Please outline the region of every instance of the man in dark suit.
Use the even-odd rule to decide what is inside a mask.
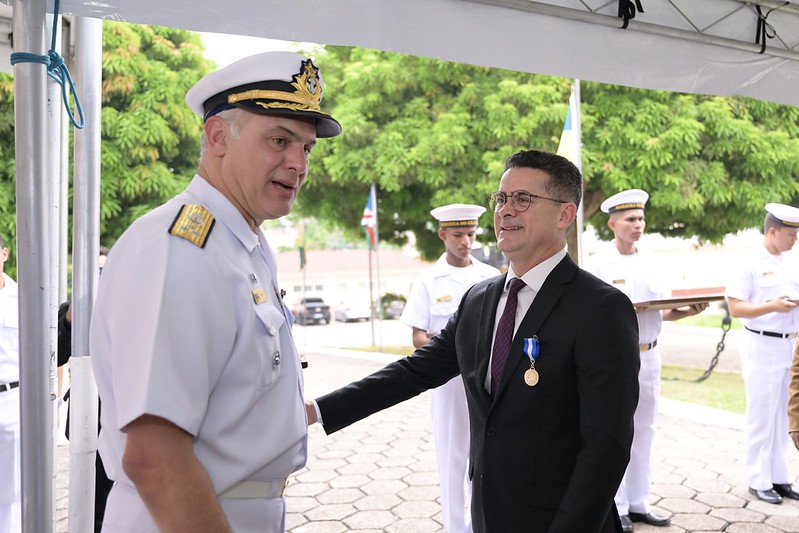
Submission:
[[[442,384],[460,373],[465,385],[471,424],[470,475],[473,481],[472,523],[475,533],[621,532],[613,498],[628,463],[633,430],[633,416],[638,396],[638,332],[635,314],[627,296],[577,267],[565,251],[566,235],[575,220],[583,186],[579,170],[564,157],[537,151],[522,151],[508,158],[499,191],[490,195],[498,247],[510,261],[509,273],[478,283],[466,292],[455,315],[438,335],[411,356],[307,404],[309,423],[320,421],[328,434],[376,412]]]

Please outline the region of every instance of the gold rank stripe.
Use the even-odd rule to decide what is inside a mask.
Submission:
[[[794,222],[782,220],[782,224],[789,227],[799,227],[799,222]]]
[[[436,303],[448,302],[452,300],[452,296],[450,295],[446,295],[440,297],[435,300]]]
[[[615,206],[608,211],[613,212],[622,210],[635,209],[644,209],[645,204],[641,203],[628,203],[624,204],[620,204]]]
[[[215,223],[215,219],[207,208],[201,205],[189,204],[185,204],[181,208],[173,223],[168,230],[170,234],[183,238],[203,249]]]
[[[463,220],[457,221],[440,221],[440,227],[444,228],[449,227],[464,227],[477,226],[478,222],[477,220]]]

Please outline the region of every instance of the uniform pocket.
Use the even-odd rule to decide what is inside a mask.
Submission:
[[[19,321],[18,296],[10,296],[4,299],[3,312],[3,325],[8,328],[18,329],[19,325]]]
[[[261,362],[261,377],[260,388],[268,387],[278,379],[282,372],[282,368],[285,363],[284,358],[291,354],[283,354],[280,342],[280,330],[286,323],[284,315],[270,303],[263,303],[254,307],[258,332],[257,338],[258,350]]]

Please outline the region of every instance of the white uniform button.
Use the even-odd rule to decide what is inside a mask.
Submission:
[[[274,326],[270,326],[268,332],[269,330],[270,335],[276,335],[277,331],[277,328]]]

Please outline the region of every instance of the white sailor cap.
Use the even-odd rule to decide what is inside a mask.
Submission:
[[[279,51],[256,54],[237,61],[200,79],[186,94],[186,101],[190,108],[205,120],[219,112],[236,107],[255,113],[291,116],[304,116],[314,118],[318,138],[333,137],[341,133],[341,126],[333,117],[322,111],[320,106],[324,90],[324,82],[320,71],[310,59],[296,53]]]
[[[646,191],[639,189],[630,189],[618,193],[608,198],[601,204],[600,209],[604,212],[610,214],[620,211],[635,209],[644,209],[649,196]]]
[[[476,227],[480,216],[486,211],[486,207],[470,204],[450,204],[430,210],[431,215],[438,220],[441,228],[464,227]]]
[[[772,215],[778,222],[784,226],[791,227],[799,227],[799,209],[788,205],[776,203],[769,203],[765,205],[766,211]]]

